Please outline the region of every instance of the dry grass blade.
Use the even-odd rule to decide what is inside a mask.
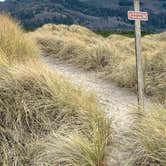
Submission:
[[[137,122],[131,133],[132,137],[131,142],[133,146],[133,148],[131,152],[130,165],[138,166],[157,165],[162,166],[166,165],[166,127],[165,129],[166,123],[166,119],[165,112],[166,110],[161,106],[157,105],[155,106],[151,106],[151,108],[145,112],[139,113],[139,116],[136,116],[136,122]]]
[[[0,27],[0,53],[3,51],[3,53],[6,59],[9,63],[13,63],[16,61],[21,61],[28,60],[28,58],[37,56],[38,52],[39,51],[34,42],[34,41],[29,38],[23,31],[18,23],[11,18],[6,14],[0,14],[0,18],[1,22]],[[1,54],[0,54],[0,58],[1,58]]]

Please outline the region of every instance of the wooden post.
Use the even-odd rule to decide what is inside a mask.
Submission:
[[[137,83],[138,89],[138,104],[140,109],[144,109],[144,79],[143,64],[141,52],[142,48],[141,50],[141,21],[139,20],[135,20],[135,41],[136,57],[136,63],[137,73],[137,77],[138,85]],[[134,0],[134,7],[135,11],[140,11],[140,0]]]

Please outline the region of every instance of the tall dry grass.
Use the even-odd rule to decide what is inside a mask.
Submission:
[[[3,51],[0,49],[0,65],[4,65],[2,66],[7,65],[7,60]]]
[[[144,64],[145,89],[145,91],[147,95],[158,99],[161,103],[165,103],[166,101],[166,72],[165,68],[166,64],[166,54],[165,50],[166,40],[163,40],[165,33],[161,33],[163,34],[147,36],[143,37],[142,42],[142,53]],[[136,71],[135,73],[136,63],[134,51],[135,46],[134,45],[134,39],[117,35],[113,35],[108,38],[108,39],[113,52],[112,57],[112,63],[107,67],[105,71],[108,78],[117,82],[120,86],[132,88],[136,89]]]
[[[108,143],[110,132],[110,120],[106,118],[106,114],[102,112],[93,95],[89,94],[82,90],[72,86],[71,84],[56,74],[45,67],[44,64],[39,65],[38,63],[34,64],[30,63],[31,68],[27,66],[23,66],[8,68],[2,67],[0,71],[0,132],[0,164],[5,165],[12,165],[13,162],[16,165],[36,165],[39,163],[44,165],[44,163],[56,165],[63,162],[67,164],[78,165],[88,165],[101,166],[101,163],[104,163],[105,149]]]
[[[45,25],[37,30],[37,31],[31,34],[37,41],[41,47],[44,51],[45,55],[52,56],[61,60],[66,60],[81,68],[97,70],[102,73],[104,79],[116,81],[119,86],[131,88],[136,90],[136,68],[134,48],[134,39],[126,37],[119,35],[112,35],[106,39],[99,36],[94,33],[86,28],[74,25],[70,26],[60,25],[56,25],[48,24],[50,25]],[[143,52],[145,71],[145,89],[147,95],[150,96],[156,100],[157,98],[161,103],[165,103],[166,99],[166,73],[165,69],[166,63],[166,55],[165,48],[166,42],[165,37],[165,33],[155,35],[151,35],[143,37]]]
[[[9,15],[5,14],[0,14],[0,21],[1,19],[0,28],[0,53],[3,52],[3,54],[6,59],[9,63],[14,63],[14,61],[25,61],[29,58],[32,57],[37,56],[38,52],[39,51],[34,42],[34,41],[29,38],[23,31],[20,26],[18,22],[12,19]]]
[[[87,92],[83,89],[74,86],[60,76],[55,72],[49,69],[36,58],[36,53],[38,53],[38,49],[31,39],[21,30],[19,25],[8,16],[3,14],[0,17],[2,24],[0,24],[0,105],[0,165],[5,166],[25,165],[23,166],[51,165],[79,165],[103,166],[106,151],[106,147],[111,137],[111,126],[110,119],[108,119],[106,113],[102,111],[95,98],[95,96]]]
[[[165,117],[166,110],[162,106],[156,105],[157,106],[152,106],[145,112],[138,112],[135,116],[135,118],[136,122],[131,134],[132,135],[130,143],[130,147],[132,144],[132,147],[130,159],[128,164],[126,165],[141,166],[148,166],[146,165],[153,166],[165,166],[166,164],[166,126],[166,115]]]
[[[46,55],[52,56],[61,60],[67,60],[71,62],[80,67],[82,67],[89,70],[90,69],[95,69],[97,70],[107,65],[110,60],[111,51],[109,46],[105,40],[101,37],[97,36],[97,35],[86,28],[79,26],[74,25],[70,26],[60,25],[55,25],[49,24],[47,25],[42,26],[44,27],[38,29],[36,32],[31,34],[34,38],[36,38],[41,47],[45,52]]]

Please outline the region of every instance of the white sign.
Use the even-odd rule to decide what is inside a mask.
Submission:
[[[135,11],[128,11],[128,19],[131,20],[137,20],[148,21],[148,13],[147,12]]]

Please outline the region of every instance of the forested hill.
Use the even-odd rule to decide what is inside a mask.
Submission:
[[[102,29],[125,30],[130,30],[133,26],[133,21],[128,21],[127,16],[127,11],[133,9],[133,0],[7,0],[4,2],[0,2],[0,10],[10,12],[12,16],[16,17],[17,19],[21,20],[23,25],[29,28],[34,28],[42,25],[46,23],[78,24],[86,26],[93,29]],[[149,11],[149,21],[142,23],[144,29],[149,31],[155,31],[166,30],[166,0],[142,0],[141,5],[143,11]]]

